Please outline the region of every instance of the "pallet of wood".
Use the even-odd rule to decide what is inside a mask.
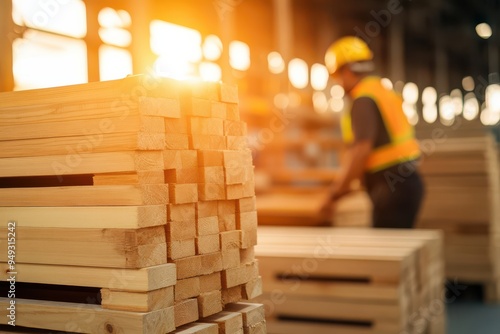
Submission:
[[[500,263],[498,255],[500,251],[500,195],[499,164],[497,156],[497,146],[493,136],[484,135],[479,137],[450,138],[446,137],[433,142],[433,150],[424,157],[420,167],[427,189],[418,224],[420,228],[444,230],[446,273],[447,277],[460,280],[465,283],[478,283],[484,285],[486,300],[499,302]]]
[[[246,316],[240,312],[227,310],[228,305],[258,296],[261,291],[261,280],[253,249],[257,241],[257,219],[252,157],[246,143],[246,124],[239,118],[237,86],[216,83],[190,83],[145,76],[134,76],[119,80],[29,91],[0,93],[0,218],[6,223],[1,228],[0,246],[5,249],[14,242],[15,253],[0,254],[3,281],[13,275],[19,286],[16,296],[16,325],[49,330],[89,333],[167,333],[176,330],[182,333],[211,333],[214,327],[224,334],[225,312],[232,312],[230,318]],[[248,333],[247,327],[259,327],[251,333],[265,333],[265,324],[236,320],[238,329],[229,333]],[[0,324],[8,324],[7,307],[2,307]],[[189,325],[211,317],[216,325]],[[82,301],[81,287],[92,290]],[[8,306],[10,299],[0,298],[0,304]],[[34,293],[23,294],[24,288]]]
[[[379,334],[421,333],[444,334],[446,325],[443,295],[444,273],[442,258],[442,237],[439,231],[425,231],[379,230],[356,228],[315,227],[259,227],[259,245],[255,247],[263,279],[264,294],[256,300],[265,305],[269,333],[354,333]]]

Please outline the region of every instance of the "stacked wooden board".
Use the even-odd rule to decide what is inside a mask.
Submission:
[[[426,195],[421,212],[418,226],[426,229],[430,228],[441,229],[445,232],[445,251],[446,275],[451,278],[470,283],[479,283],[484,285],[487,299],[494,301],[500,301],[500,262],[499,258],[500,250],[499,228],[500,224],[500,184],[496,144],[494,138],[488,134],[480,137],[454,138],[445,136],[431,142],[434,148],[425,155],[420,168],[426,184]]]
[[[422,333],[445,334],[445,302],[443,294],[444,274],[442,259],[442,237],[439,231],[366,229],[358,228],[312,227],[259,227],[259,245],[255,248],[263,278],[264,294],[257,300],[265,305],[269,333],[283,334],[296,333],[348,333],[381,334]]]
[[[120,80],[38,90],[2,93],[0,99],[0,215],[3,222],[0,244],[4,281],[15,269],[20,294],[24,284],[34,284],[40,296],[50,289],[52,297],[16,298],[18,326],[64,331],[95,333],[167,333],[177,329],[182,333],[205,333],[202,325],[197,332],[194,322],[214,322],[219,324],[219,333],[224,333],[225,314],[220,314],[226,305],[260,295],[261,281],[253,250],[257,240],[257,220],[251,151],[246,146],[246,125],[239,117],[237,87],[217,83],[187,83],[146,76],[134,76]],[[15,263],[9,271],[7,251],[8,221],[15,225]],[[237,329],[230,333],[265,332],[265,324],[235,320]],[[97,289],[88,302],[74,302],[70,297],[80,286]],[[8,321],[6,307],[10,301],[2,297],[2,324]],[[227,310],[230,319],[246,317],[240,312]],[[71,286],[70,293],[62,292],[61,286]],[[192,326],[187,332],[183,326]]]

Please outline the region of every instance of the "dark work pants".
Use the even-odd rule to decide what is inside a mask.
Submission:
[[[365,176],[365,185],[373,206],[372,223],[375,228],[413,228],[421,203],[425,191],[423,182],[416,168],[416,162],[409,162],[391,167],[387,169],[373,173],[367,173]]]

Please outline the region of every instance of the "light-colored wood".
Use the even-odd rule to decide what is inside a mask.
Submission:
[[[222,256],[221,252],[217,252],[213,253],[200,255],[201,261],[201,268],[200,275],[206,275],[222,271]]]
[[[229,231],[221,232],[220,234],[221,250],[225,251],[233,249],[237,249],[239,251],[241,243],[240,242],[240,236],[239,231],[235,230],[233,231]]]
[[[224,134],[227,136],[246,136],[247,134],[247,130],[246,123],[245,123],[241,121],[229,120],[225,120],[224,123]]]
[[[94,174],[93,179],[93,185],[120,185],[143,184],[161,184],[165,183],[165,179],[163,170],[159,171],[143,171],[123,173],[116,173]]]
[[[221,166],[209,166],[207,167],[200,167],[199,170],[199,175],[200,183],[207,183],[224,184],[224,168]]]
[[[179,240],[170,240],[167,244],[167,253],[169,259],[174,260],[192,256],[196,255],[195,239]]]
[[[201,256],[194,256],[175,260],[173,261],[177,268],[177,279],[182,279],[191,277],[200,276],[201,274]]]
[[[253,196],[251,197],[241,198],[237,200],[236,201],[236,212],[242,213],[243,212],[247,212],[256,211],[257,209],[256,198],[257,197]]]
[[[192,221],[196,219],[196,203],[188,203],[184,204],[168,204],[168,221]]]
[[[198,185],[195,183],[178,184],[174,183],[175,184],[169,184],[169,192],[170,196],[169,198],[171,203],[175,204],[196,203],[198,200]]]
[[[174,305],[174,286],[163,288],[147,292],[130,292],[116,291],[108,289],[101,289],[101,296],[102,300],[101,305],[103,309],[109,309],[133,312],[150,312],[156,310],[165,309]]]
[[[239,102],[238,93],[238,86],[233,84],[221,83],[220,86],[220,100],[223,102],[233,103],[236,104]]]
[[[120,172],[132,172],[140,170],[161,170],[164,166],[162,159],[162,153],[158,151],[142,151],[91,153],[77,151],[73,152],[66,152],[60,155],[41,156],[31,157],[6,158],[0,159],[0,177],[36,176],[43,175],[51,175],[58,176],[60,181],[66,175],[86,174]]]
[[[263,321],[259,323],[252,326],[245,326],[244,329],[244,334],[266,334],[267,332],[267,326],[266,321]]]
[[[247,136],[225,136],[226,140],[226,148],[230,150],[237,150],[244,149],[248,147],[248,140]]]
[[[58,155],[71,154],[72,150],[76,151],[97,153],[102,152],[130,151],[139,150],[162,150],[165,146],[165,133],[145,133],[132,133],[100,134],[53,138],[32,139],[9,141],[0,141],[0,158],[29,157],[37,156]]]
[[[177,280],[176,284],[174,288],[175,294],[175,300],[176,302],[191,298],[196,297],[201,293],[200,286],[200,277],[192,277],[189,278]]]
[[[222,290],[222,300],[224,305],[241,301],[243,298],[242,291],[242,287],[240,286],[236,286],[234,287],[225,289],[224,287]]]
[[[257,245],[257,238],[258,240],[257,234],[257,230],[255,229],[246,229],[248,230],[243,230],[239,231],[240,233],[240,237],[241,247],[244,249]]]
[[[199,183],[198,172],[198,168],[179,168],[177,169],[171,169],[165,171],[165,182],[168,183],[180,184],[189,183]]]
[[[200,317],[205,317],[213,315],[223,310],[221,292],[219,289],[214,291],[201,293],[198,297],[198,303],[199,313]]]
[[[186,168],[191,168],[198,167],[198,158],[197,151],[195,150],[181,149],[183,150],[166,150],[162,152],[163,156],[164,169],[169,170],[167,169]]]
[[[225,306],[225,310],[231,312],[237,312],[242,314],[243,326],[246,327],[253,326],[265,321],[264,305],[262,304],[243,302],[236,303],[232,303]]]
[[[225,165],[224,164],[224,160],[223,151],[221,150],[213,149],[207,150],[198,150],[198,157],[200,165],[200,167],[221,166]]]
[[[256,298],[261,295],[262,295],[263,291],[263,283],[262,276],[261,278],[260,276],[256,278],[243,285],[242,290],[242,295],[244,299],[248,300],[252,300]]]
[[[199,320],[198,307],[198,302],[196,298],[192,298],[186,300],[175,303],[174,308],[175,327],[179,327],[186,324]]]
[[[190,147],[189,142],[189,136],[184,134],[170,133],[166,133],[165,136],[165,144],[163,148],[167,149],[168,150],[189,150]]]
[[[32,264],[16,263],[17,274],[16,279],[20,282],[49,284],[82,286],[87,287],[99,287],[125,291],[132,291],[139,292],[150,291],[174,285],[176,281],[176,268],[174,264],[164,264],[156,266],[139,269],[126,269],[104,268],[86,267]],[[10,276],[6,273],[9,271],[6,263],[1,264],[2,270],[0,276],[4,281]]]
[[[197,219],[201,218],[212,217],[218,216],[218,202],[216,201],[199,201],[197,204]]]
[[[133,206],[142,205],[154,205],[167,204],[169,200],[168,189],[168,185],[118,185],[114,186],[79,186],[57,187],[31,188],[14,188],[0,189],[0,202],[5,206],[42,206],[49,207],[72,206],[112,206],[129,205]]]
[[[229,288],[240,285],[244,284],[258,277],[258,263],[259,262],[255,261],[249,264],[245,264],[239,267],[225,270],[222,273],[222,283],[224,288]]]
[[[221,274],[220,272],[216,272],[211,274],[200,276],[199,275],[200,284],[200,288],[201,292],[208,292],[222,289],[221,280]]]
[[[222,102],[214,101],[212,101],[211,115],[212,118],[225,119],[227,118],[227,104]]]
[[[17,227],[69,228],[86,228],[91,229],[95,228],[118,229],[133,229],[151,226],[157,226],[166,224],[166,209],[164,205],[150,205],[148,206],[121,206],[79,207],[0,207],[0,219],[3,221],[16,221]]]
[[[178,328],[173,332],[171,333],[176,334],[217,334],[219,333],[218,326],[215,324],[204,323],[194,322],[195,323],[190,323],[182,326]]]
[[[198,236],[219,234],[219,221],[218,216],[210,216],[208,217],[199,217],[196,221],[196,232]]]
[[[200,235],[196,237],[196,253],[199,254],[207,254],[220,251],[220,242],[219,235],[217,234],[214,234],[210,235]]]
[[[40,301],[21,299],[16,299],[16,313],[23,316],[16,317],[16,325],[19,326],[48,329],[52,330],[61,331],[96,333],[114,332],[127,333],[155,333],[159,334],[174,330],[173,322],[174,314],[174,308],[172,307],[145,313],[130,312],[104,309],[97,305],[56,302]],[[2,305],[1,318],[0,323],[7,324],[8,318],[6,317],[9,300],[6,298],[0,298],[0,305]],[[87,320],[92,318],[92,322]]]
[[[240,116],[238,104],[235,102],[233,103],[228,103],[226,104],[227,110],[227,119],[236,121],[240,120]]]
[[[200,183],[202,184],[198,184],[198,189],[199,199],[202,201],[207,201],[224,200],[226,197],[226,189],[223,184],[211,183]]]
[[[219,328],[219,333],[236,333],[242,330],[243,326],[243,322],[241,313],[234,312],[230,312],[222,311],[212,316],[202,319],[204,323],[205,322],[209,322],[218,324]]]
[[[206,117],[206,118],[210,117],[211,113],[211,100],[193,97],[189,98],[184,101],[184,105],[183,107],[187,115],[192,116]]]
[[[196,135],[198,134],[203,135],[214,135],[223,136],[224,134],[223,119],[212,118],[190,117],[190,126],[191,134]],[[213,109],[213,103],[212,105],[212,111]]]
[[[184,117],[176,119],[174,118],[165,118],[164,121],[165,129],[165,133],[178,134],[189,134],[187,118]]]
[[[240,254],[239,249],[231,249],[223,251],[222,252],[222,258],[223,268],[224,270],[232,268],[236,268],[240,266]]]
[[[219,215],[218,220],[219,226],[219,230],[222,232],[228,231],[232,231],[236,230],[236,215],[234,214],[226,214],[224,215]]]
[[[192,222],[188,221],[169,221],[166,226],[166,234],[168,242],[180,240],[191,240],[195,238],[196,234],[196,226]]]
[[[240,249],[240,263],[243,264],[248,264],[252,262],[255,258],[255,251],[254,247],[250,247],[245,249]]]
[[[212,149],[222,150],[226,149],[226,141],[224,136],[220,135],[208,135],[194,134],[190,136],[190,145],[191,149],[201,150],[205,150]]]

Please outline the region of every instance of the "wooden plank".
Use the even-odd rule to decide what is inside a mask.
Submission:
[[[195,183],[178,184],[174,183],[173,184],[169,184],[169,188],[170,202],[174,204],[194,203],[198,201],[198,185]]]
[[[239,108],[237,103],[226,103],[227,112],[227,119],[230,120],[236,120],[234,121],[240,120],[240,115]]]
[[[169,260],[174,260],[192,256],[196,255],[195,239],[188,239],[186,240],[172,240],[167,243],[167,252]]]
[[[222,261],[223,269],[225,270],[233,268],[236,268],[240,266],[240,256],[239,249],[228,249],[230,250],[222,251]]]
[[[198,300],[198,311],[200,317],[205,317],[213,315],[223,310],[221,291],[219,289],[214,291],[201,293],[197,298]]]
[[[192,277],[184,279],[177,280],[176,284],[174,288],[175,292],[175,300],[176,302],[191,298],[196,297],[201,293],[200,286],[200,278],[196,276],[197,277]]]
[[[177,278],[178,280],[191,277],[200,276],[202,271],[201,256],[194,256],[175,260],[173,261],[177,267]]]
[[[184,118],[177,118],[179,119],[171,118],[164,118],[165,133],[178,134],[187,134],[189,133],[188,122],[187,118],[183,117]]]
[[[205,150],[198,150],[198,158],[200,165],[200,167],[219,166],[223,166],[224,164],[224,160],[223,151],[221,150],[212,149],[209,149]]]
[[[245,149],[249,147],[248,140],[247,136],[225,136],[226,140],[226,145],[227,149],[232,150],[238,150]]]
[[[103,268],[51,265],[47,265],[16,263],[17,274],[15,279],[19,282],[66,285],[90,287],[98,287],[126,291],[150,291],[174,285],[176,282],[176,268],[174,264],[164,264],[156,266],[138,269],[125,269]],[[2,263],[0,276],[2,280],[6,280],[9,276],[7,263]]]
[[[254,247],[250,247],[245,249],[240,249],[240,263],[243,264],[248,264],[253,262],[255,258],[255,252]]]
[[[227,214],[223,215],[219,215],[219,229],[221,232],[230,231],[236,230],[236,215],[234,214]]]
[[[196,203],[188,203],[184,204],[168,204],[168,221],[191,221],[196,219]]]
[[[191,134],[196,135],[194,134],[205,135],[212,135],[223,136],[224,134],[223,120],[221,119],[213,118],[191,117],[189,121],[190,121],[190,126]]]
[[[87,153],[76,150],[75,152],[66,152],[60,155],[30,157],[8,158],[0,159],[0,177],[38,176],[41,175],[55,175],[61,178],[65,175],[90,174],[99,173],[122,172],[133,172],[141,170],[162,170],[164,166],[162,159],[162,153],[158,151],[143,151],[92,153]]]
[[[195,238],[196,234],[196,229],[195,224],[189,221],[169,221],[166,226],[166,231],[167,241],[170,242],[178,240],[191,240]]]
[[[240,230],[240,237],[241,247],[245,249],[257,245],[257,240],[258,238],[256,229],[249,229],[247,230]]]
[[[243,326],[246,327],[253,326],[258,324],[265,320],[265,316],[264,305],[262,304],[243,302],[236,303],[232,303],[225,306],[225,310],[231,312],[237,312],[242,314]]]
[[[110,152],[123,151],[148,150],[161,150],[165,148],[165,133],[158,133],[138,132],[136,133],[126,133],[86,135],[55,138],[32,139],[9,141],[0,141],[0,158],[27,157],[71,154],[78,151],[88,153]]]
[[[261,276],[258,277],[244,284],[242,288],[242,295],[243,299],[250,300],[252,300],[256,298],[261,295],[262,295],[263,291],[263,281]]]
[[[181,108],[184,114],[191,116],[205,117],[209,118],[211,114],[211,100],[194,97],[189,97],[181,100]]]
[[[255,261],[249,264],[245,264],[240,267],[228,269],[222,272],[222,282],[224,288],[229,288],[247,283],[247,282],[258,277],[258,263],[259,262]]]
[[[127,206],[75,207],[0,207],[0,220],[5,221],[16,221],[17,227],[69,228],[81,228],[130,229],[142,228],[150,226],[158,226],[166,224],[166,207],[163,205],[149,205],[147,206]]]
[[[224,170],[222,166],[209,166],[207,167],[200,167],[199,170],[199,182],[202,183],[207,183],[224,184],[225,182],[224,174]]]
[[[189,136],[184,134],[170,133],[166,133],[165,136],[165,143],[164,148],[168,150],[189,150]]]
[[[45,206],[49,207],[72,206],[95,206],[130,205],[134,206],[141,205],[163,205],[168,203],[168,185],[117,185],[115,186],[82,186],[60,187],[30,188],[14,188],[0,189],[0,203],[5,206]]]
[[[222,271],[222,256],[220,252],[215,252],[215,253],[200,255],[201,265],[201,270],[199,275],[206,275]]]
[[[217,234],[213,234],[211,235],[200,235],[196,237],[196,254],[207,254],[220,251],[220,242],[219,235]]]
[[[155,333],[159,334],[168,332],[174,330],[174,311],[173,307],[168,308],[145,313],[130,312],[104,309],[97,305],[41,301],[21,299],[16,299],[16,311],[20,316],[16,317],[16,325],[35,328],[40,328],[61,331],[68,331],[94,333],[117,332],[124,333]],[[7,324],[8,319],[7,315],[9,302],[8,298],[0,298],[0,303],[2,310],[0,313],[1,317],[0,323]],[[93,319],[93,321],[88,321],[88,319]]]
[[[220,85],[220,100],[223,102],[233,103],[237,103],[239,102],[238,95],[238,86],[234,84],[222,83]]]
[[[235,303],[241,301],[243,298],[242,291],[242,287],[240,286],[234,286],[236,287],[228,288],[224,288],[220,291],[222,291],[222,300],[224,305],[226,305],[230,303]]]
[[[224,135],[229,136],[246,136],[248,132],[246,123],[242,121],[226,120],[224,120]]]
[[[180,184],[193,183],[197,183],[200,181],[198,175],[198,168],[179,168],[175,169],[165,170],[165,182],[168,183]]]
[[[205,322],[216,323],[219,327],[219,333],[237,333],[238,331],[242,331],[243,325],[242,314],[235,312],[229,312],[223,311],[216,314],[206,318],[202,319],[204,323]]]
[[[197,204],[197,218],[204,218],[218,216],[218,213],[217,208],[218,202],[216,201],[199,201]]]
[[[211,183],[201,183],[199,184],[198,185],[198,189],[199,199],[202,201],[207,201],[224,200],[226,197],[226,189],[223,184]]]
[[[23,263],[50,264],[103,267],[120,268],[143,268],[162,264],[166,263],[167,256],[166,252],[167,250],[166,243],[141,245],[133,247],[126,247],[122,245],[105,242],[95,242],[91,244],[87,242],[65,241],[54,241],[48,242],[44,240],[22,240],[22,247],[16,248],[16,262]],[[8,258],[6,253],[5,255],[0,255],[0,261],[7,262]],[[0,246],[7,248],[7,240],[0,240]]]
[[[191,168],[198,167],[198,155],[196,150],[182,149],[184,150],[167,150],[163,151],[163,157],[164,169],[169,170],[167,169],[186,168]]]
[[[232,249],[237,249],[239,250],[241,248],[240,237],[239,231],[224,231],[220,233],[220,237],[221,249],[222,251],[226,251]]]
[[[327,324],[304,320],[302,321],[268,319],[266,323],[267,329],[269,333],[284,334],[301,334],[305,333],[326,334],[336,333],[357,334],[398,334],[402,333],[402,329],[392,324],[375,324],[368,326],[362,324],[358,325],[349,325]]]
[[[208,292],[222,289],[221,280],[221,274],[220,272],[216,272],[211,274],[200,276],[199,275],[200,285],[200,291],[203,292]]]
[[[132,292],[116,291],[108,289],[101,289],[101,296],[102,300],[101,305],[103,309],[109,309],[133,312],[150,312],[156,310],[165,309],[174,305],[174,286],[163,288],[147,292]]]
[[[210,217],[199,217],[196,221],[196,232],[198,236],[209,235],[217,235],[219,232],[219,224],[218,217],[216,216],[212,216]]]
[[[226,141],[224,136],[220,135],[208,135],[192,134],[189,139],[190,139],[190,148],[198,150],[208,150],[213,149],[222,150],[226,149]]]
[[[211,108],[211,116],[212,118],[225,119],[227,118],[227,108],[226,103],[216,101],[212,101]]]
[[[174,313],[175,321],[174,319],[175,327],[179,327],[188,323],[190,323],[199,320],[198,309],[198,303],[196,298],[193,298],[178,302],[174,305]]]
[[[177,330],[171,333],[175,334],[217,334],[219,333],[218,326],[215,324],[204,323],[194,322],[195,323],[190,323],[182,326],[176,329]]]
[[[123,173],[112,173],[94,174],[93,179],[93,185],[119,185],[142,184],[161,184],[165,183],[164,171],[160,170],[155,171],[143,171]]]

